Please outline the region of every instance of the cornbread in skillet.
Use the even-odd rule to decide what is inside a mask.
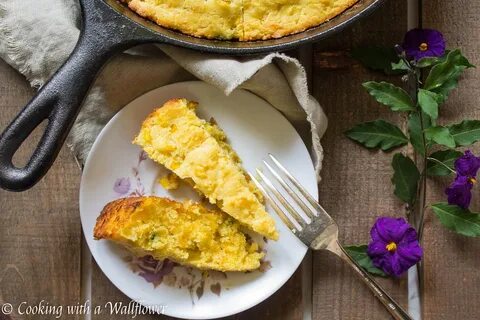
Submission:
[[[359,0],[243,0],[243,36],[240,40],[246,41],[255,40],[264,40],[272,38],[278,38],[290,34],[297,33],[318,25],[338,15],[358,1]]]
[[[180,31],[186,34],[198,37],[226,40],[238,40],[242,41],[263,40],[280,37],[299,32],[318,25],[338,15],[358,1],[356,0],[212,0],[120,0],[128,4],[129,8],[146,18],[151,20],[162,26]]]
[[[125,246],[137,256],[150,255],[159,260],[167,258],[183,265],[193,266],[203,270],[236,271],[245,271],[257,269],[264,254],[260,252],[258,245],[247,241],[245,234],[240,231],[240,224],[224,213],[218,210],[209,210],[201,205],[190,202],[181,203],[164,198],[152,197],[132,197],[116,200],[107,204],[98,218],[94,231],[95,239],[108,239]]]
[[[138,14],[162,26],[172,29],[177,30],[189,35],[205,38],[226,39],[240,39],[242,31],[242,25],[241,20],[242,18],[241,9],[242,0],[136,0],[120,0],[128,4],[129,8]]]
[[[265,210],[261,194],[240,165],[240,160],[227,141],[225,134],[218,126],[197,117],[195,110],[197,103],[183,99],[173,99],[168,101],[161,107],[152,112],[143,123],[138,136],[134,139],[134,143],[142,147],[149,157],[172,171],[179,177],[186,180],[212,203],[250,229],[270,239],[278,239],[274,221]]]

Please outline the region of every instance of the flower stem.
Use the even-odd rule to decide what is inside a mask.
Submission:
[[[418,207],[419,208],[418,217],[416,228],[417,228],[418,236],[419,241],[421,241],[423,233],[423,229],[425,210],[426,203],[427,183],[427,175],[426,173],[427,169],[428,149],[427,142],[424,131],[424,121],[422,112],[420,110],[420,120],[422,132],[422,141],[424,149],[423,164],[423,172],[421,182],[421,194],[420,201]]]
[[[414,207],[409,209],[409,219],[416,229],[418,234],[419,241],[421,240],[423,229],[426,199],[427,177],[426,172],[427,168],[428,148],[427,140],[424,133],[425,123],[424,115],[421,109],[418,105],[417,96],[421,81],[420,69],[414,67],[408,72],[409,93],[412,99],[417,106],[417,110],[415,111],[418,115],[420,120],[420,126],[422,134],[422,145],[424,152],[423,156],[420,158],[418,153],[416,153],[417,162],[417,166],[422,167],[420,180],[418,185],[417,194],[417,199],[415,202]]]

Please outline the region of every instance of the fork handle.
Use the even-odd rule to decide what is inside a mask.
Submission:
[[[391,297],[389,295],[374,279],[373,277],[360,266],[356,262],[336,240],[334,243],[331,243],[328,249],[340,257],[353,269],[363,282],[364,282],[377,298],[385,307],[393,317],[394,319],[399,320],[412,320],[409,314]]]

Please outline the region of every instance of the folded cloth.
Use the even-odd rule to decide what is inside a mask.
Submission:
[[[85,101],[81,111],[72,129],[67,142],[79,160],[84,162],[97,135],[113,115],[134,98],[152,89],[172,83],[186,80],[199,79],[211,84],[220,89],[227,95],[238,88],[246,89],[263,98],[285,115],[297,129],[306,143],[311,146],[311,151],[318,178],[323,154],[320,139],[326,129],[327,119],[318,102],[309,94],[305,70],[297,60],[280,53],[273,53],[263,56],[237,58],[219,55],[201,53],[181,48],[164,45],[144,45],[127,51],[114,57],[101,72]],[[25,76],[35,88],[41,87],[55,71],[67,58],[75,46],[80,30],[80,11],[77,0],[0,0],[0,56]]]

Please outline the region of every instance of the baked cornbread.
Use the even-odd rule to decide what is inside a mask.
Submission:
[[[255,242],[248,242],[244,233],[240,232],[240,224],[224,213],[218,210],[210,210],[199,204],[188,202],[182,203],[159,197],[132,197],[116,200],[107,204],[98,218],[94,231],[95,239],[108,239],[125,246],[137,256],[150,255],[159,260],[167,258],[183,265],[193,266],[203,270],[236,271],[245,271],[257,269],[260,265],[260,260],[264,255]]]
[[[357,2],[357,0],[225,0],[120,0],[140,15],[155,22],[159,25],[179,31],[192,36],[225,40],[235,40],[246,41],[276,38],[299,32],[318,25],[336,16]]]
[[[195,110],[197,103],[183,99],[173,99],[168,101],[161,107],[152,112],[143,123],[140,132],[133,142],[143,148],[147,155],[153,160],[161,164],[189,183],[212,203],[250,229],[261,234],[270,239],[278,239],[274,221],[265,210],[262,195],[240,165],[240,160],[227,142],[225,134],[218,126],[197,117]]]
[[[297,33],[318,25],[338,15],[358,1],[359,0],[243,0],[243,36],[240,40],[244,41],[259,40],[264,40],[272,38],[278,38],[290,34]]]
[[[179,31],[192,36],[215,39],[239,39],[242,34],[242,0],[169,0],[120,0],[128,4],[129,8],[138,14],[162,26]]]

